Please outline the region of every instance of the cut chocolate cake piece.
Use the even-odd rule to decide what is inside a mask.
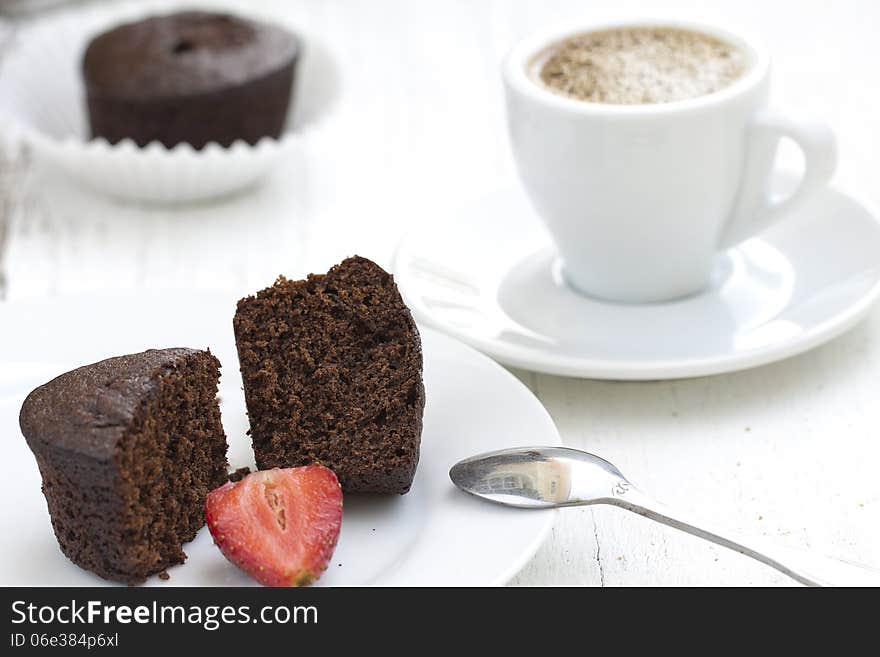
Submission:
[[[425,396],[422,380],[422,353],[418,330],[390,275],[370,260],[355,256],[332,268],[326,275],[311,275],[304,281],[290,281],[281,276],[274,285],[240,301],[233,321],[256,462],[260,469],[321,463],[335,472],[345,492],[405,493],[409,490],[417,467]]]
[[[207,493],[227,480],[226,441],[222,427],[217,396],[220,362],[207,351],[180,348],[157,350],[112,358],[65,373],[30,393],[21,409],[19,425],[37,461],[54,530],[63,553],[78,565],[110,580],[135,584],[187,559],[181,545],[193,539],[204,523],[204,506]]]

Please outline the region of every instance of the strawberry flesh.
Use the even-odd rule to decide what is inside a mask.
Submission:
[[[324,466],[315,464],[302,467],[257,471],[236,482],[229,482],[208,493],[205,510],[207,524],[216,544],[227,559],[265,586],[305,586],[315,581],[326,568],[336,546],[342,519],[342,493],[336,475]]]

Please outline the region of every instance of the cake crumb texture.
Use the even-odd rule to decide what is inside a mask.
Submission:
[[[257,466],[261,469],[298,466],[318,462],[334,470],[345,492],[404,493],[410,489],[418,462],[425,394],[422,379],[422,352],[418,330],[390,275],[370,260],[355,256],[332,268],[326,275],[310,275],[306,280],[292,281],[280,276],[274,285],[240,301],[233,321]]]

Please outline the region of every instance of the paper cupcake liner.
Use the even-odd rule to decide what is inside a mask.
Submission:
[[[338,72],[326,49],[296,26],[290,26],[303,42],[288,129],[280,139],[264,138],[253,146],[239,140],[229,147],[211,144],[198,151],[188,144],[180,144],[170,149],[157,142],[139,148],[131,139],[112,145],[102,138],[89,139],[85,93],[80,66],[84,51],[91,37],[122,22],[171,9],[116,2],[110,6],[90,6],[62,11],[19,30],[0,70],[0,121],[9,132],[31,145],[35,155],[59,167],[74,178],[96,190],[127,200],[164,203],[190,202],[230,194],[254,184],[297,147],[303,135],[329,114],[338,89]]]

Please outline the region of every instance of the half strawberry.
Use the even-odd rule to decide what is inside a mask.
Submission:
[[[316,464],[302,467],[257,471],[236,482],[227,483],[208,493],[205,510],[207,524],[216,544],[227,559],[265,586],[305,586],[314,582],[326,568],[337,543],[342,517],[342,492],[336,476],[329,468]]]

